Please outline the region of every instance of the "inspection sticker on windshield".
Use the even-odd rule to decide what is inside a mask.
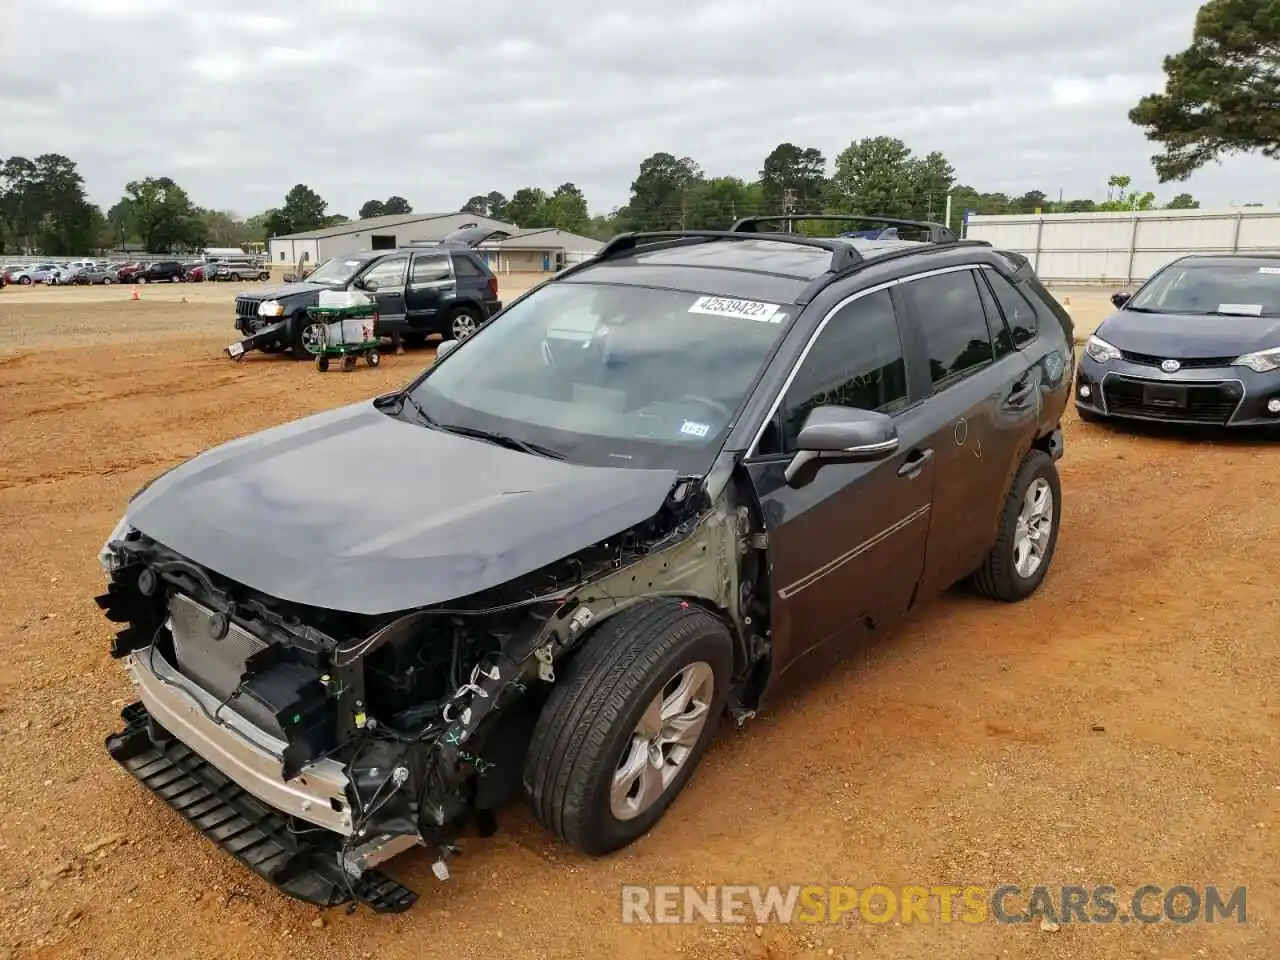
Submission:
[[[754,301],[713,296],[704,296],[695,301],[688,312],[707,315],[728,317],[766,323],[780,323],[779,305]]]
[[[709,424],[685,420],[682,424],[679,432],[682,434],[699,438],[704,438],[708,435],[710,428]]]
[[[1259,268],[1258,272],[1261,274],[1269,274],[1273,275],[1280,274],[1280,267],[1268,267],[1264,266]]]

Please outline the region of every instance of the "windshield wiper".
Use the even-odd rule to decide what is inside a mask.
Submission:
[[[432,425],[439,429],[462,436],[483,440],[518,451],[557,460],[567,459],[564,454],[552,448],[532,442],[523,440],[497,432],[451,424],[441,424],[433,421]]]
[[[425,411],[422,405],[410,393],[404,393],[401,398],[411,405],[420,421],[432,428],[462,436],[483,440],[515,450],[556,460],[566,460],[565,454],[552,448],[497,432],[450,424],[442,424]]]

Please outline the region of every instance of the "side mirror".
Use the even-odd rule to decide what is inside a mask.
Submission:
[[[783,477],[791,484],[807,467],[820,465],[822,461],[850,462],[873,462],[887,457],[899,450],[899,439],[892,418],[882,413],[847,407],[830,405],[814,408],[807,416],[797,438],[798,451],[787,467]]]
[[[1119,292],[1112,294],[1110,299],[1114,306],[1121,309],[1131,298],[1132,294],[1128,293]]]
[[[458,346],[460,341],[454,339],[449,340],[442,340],[436,349],[435,360],[438,361],[444,357]]]

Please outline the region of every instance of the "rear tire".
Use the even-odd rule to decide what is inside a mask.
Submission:
[[[971,575],[970,584],[982,596],[1004,602],[1017,602],[1029,597],[1040,585],[1047,573],[1055,552],[1061,516],[1061,487],[1055,463],[1048,453],[1033,449],[1023,459],[1008,492],[1000,520],[996,542],[982,566]],[[1033,565],[1027,558],[1032,555],[1036,558]]]
[[[461,341],[474,334],[482,322],[482,318],[478,310],[472,307],[463,306],[455,308],[448,314],[446,324],[447,332],[452,334],[451,338]]]
[[[549,830],[582,853],[598,856],[623,848],[645,834],[656,824],[692,775],[713,737],[727,700],[733,667],[733,642],[725,625],[702,607],[666,597],[643,602],[604,621],[564,667],[536,723],[525,764],[524,787],[536,816]]]

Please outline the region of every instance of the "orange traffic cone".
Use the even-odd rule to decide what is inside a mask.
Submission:
[[[132,288],[131,300],[135,301],[140,300],[139,292],[136,286]]]

